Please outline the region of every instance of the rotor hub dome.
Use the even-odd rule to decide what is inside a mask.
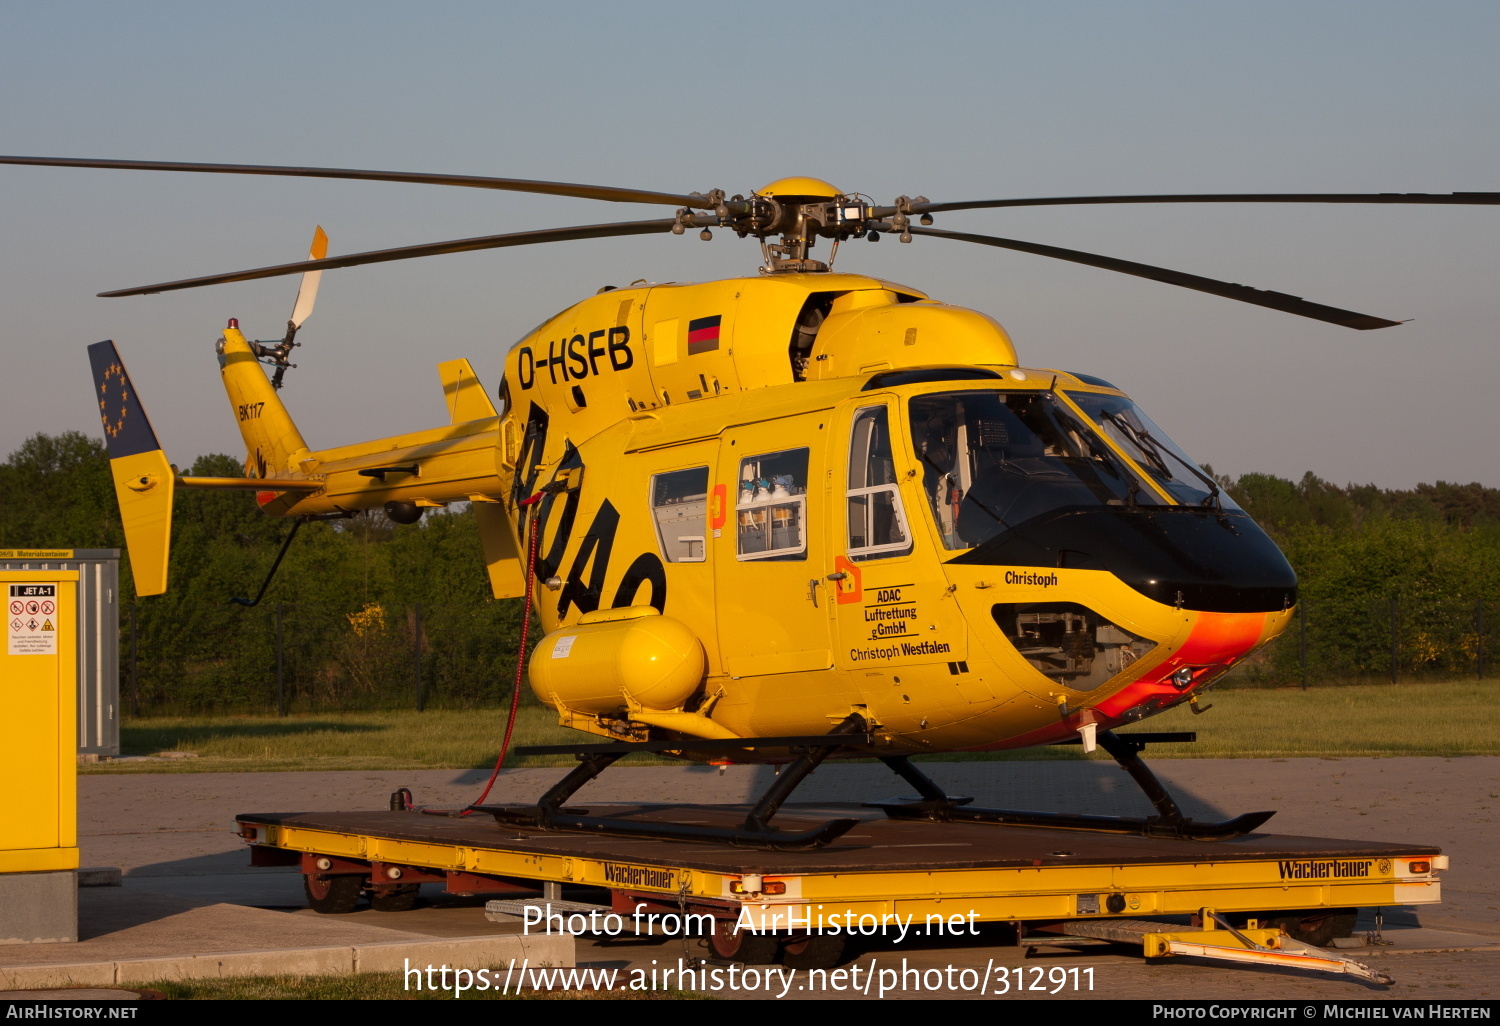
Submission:
[[[755,195],[767,198],[834,199],[843,195],[841,191],[826,181],[804,176],[794,176],[777,180],[756,191]]]

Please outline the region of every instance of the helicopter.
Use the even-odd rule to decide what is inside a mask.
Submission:
[[[828,757],[877,757],[919,794],[880,806],[888,815],[1220,840],[1251,832],[1274,813],[1257,811],[1217,824],[1188,820],[1138,755],[1148,742],[1182,737],[1113,731],[1187,702],[1284,630],[1297,605],[1297,576],[1273,542],[1119,387],[1089,374],[1023,365],[999,322],[899,283],[832,270],[840,245],[859,239],[926,237],[1003,248],[1113,270],[1363,331],[1401,323],[1273,292],[1096,254],[933,227],[934,215],[983,208],[1130,203],[1368,203],[1496,205],[1500,193],[1127,195],[940,202],[905,195],[884,206],[815,178],[787,177],[746,195],[674,193],[473,176],[246,165],[1,157],[8,164],[360,179],[494,189],[676,207],[673,217],[503,234],[331,257],[321,228],[305,261],[100,293],[111,298],[302,273],[300,295],[280,341],[250,340],[231,319],[215,345],[224,386],[246,447],[245,478],[184,477],[166,460],[112,341],[89,348],[138,594],[165,592],[175,488],[249,489],[265,513],[300,523],[378,509],[402,525],[456,502],[471,504],[494,598],[524,598],[545,629],[528,662],[530,686],[559,720],[602,741],[522,750],[572,753],[580,764],[534,805],[473,805],[504,823],[786,848],[823,846],[856,823],[848,818],[787,832],[770,821],[800,782]],[[763,263],[750,277],[605,288],[548,319],[509,348],[494,402],[465,358],[438,365],[451,422],[428,430],[320,451],[308,447],[280,397],[322,271],[424,256],[551,242],[718,229],[758,242]],[[1157,813],[1144,819],[970,808],[918,770],[912,755],[1003,750],[1064,743],[1103,747],[1139,784]],[[634,750],[705,762],[772,762],[783,769],[736,829],[591,816],[564,803],[588,781]]]

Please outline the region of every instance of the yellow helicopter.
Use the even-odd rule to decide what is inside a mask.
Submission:
[[[606,740],[568,747],[581,764],[534,806],[483,806],[501,822],[789,848],[827,844],[855,821],[780,832],[769,821],[800,781],[828,756],[877,756],[919,792],[919,799],[885,805],[887,814],[1218,839],[1253,831],[1271,812],[1211,824],[1188,821],[1137,755],[1146,742],[1180,735],[1115,735],[1113,729],[1187,701],[1284,629],[1296,605],[1296,576],[1274,544],[1119,388],[1094,376],[1022,365],[1004,328],[986,314],[949,305],[905,285],[831,270],[841,242],[923,236],[1012,249],[1126,273],[1362,330],[1399,323],[1183,272],[1023,241],[932,229],[933,214],[978,208],[1105,203],[1229,202],[1497,204],[1500,193],[1113,196],[944,202],[904,196],[885,206],[811,178],[785,178],[746,196],[664,193],[524,180],[315,168],[3,157],[0,163],[407,181],[677,206],[674,217],[498,235],[328,258],[321,228],[307,261],[102,293],[134,295],[303,272],[302,292],[280,342],[249,340],[231,319],[215,350],[247,451],[244,480],[179,476],[156,441],[112,342],[89,347],[138,593],[165,591],[174,488],[250,488],[264,512],[299,522],[379,508],[399,524],[455,502],[472,503],[495,598],[528,597],[546,631],[529,660],[530,685],[562,723]],[[324,451],[308,447],[278,395],[323,270],[398,259],[547,242],[717,228],[759,241],[763,266],[745,279],[607,288],[552,317],[509,349],[496,405],[463,358],[438,365],[451,423],[428,430]],[[974,809],[947,795],[908,760],[913,754],[1010,749],[1070,742],[1105,747],[1146,791],[1158,814],[1144,819]],[[630,751],[661,751],[700,761],[789,763],[737,830],[586,815],[563,806],[578,788]],[[819,239],[832,246],[826,263],[811,256]]]

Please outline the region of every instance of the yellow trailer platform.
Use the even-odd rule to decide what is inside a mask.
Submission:
[[[1205,841],[1005,825],[894,819],[864,805],[787,806],[777,825],[793,832],[834,813],[861,821],[836,841],[813,851],[753,851],[727,844],[549,831],[497,823],[488,815],[425,814],[420,811],[245,814],[237,822],[256,865],[300,865],[312,905],[323,912],[351,911],[364,894],[376,908],[409,908],[421,883],[440,884],[452,892],[517,896],[539,892],[560,898],[559,884],[608,892],[608,904],[576,905],[630,916],[691,915],[712,927],[709,948],[720,957],[751,961],[785,960],[806,967],[836,959],[843,946],[833,940],[869,926],[960,932],[988,924],[1010,924],[1017,939],[1026,929],[1112,937],[1083,923],[1158,921],[1148,954],[1170,954],[1171,942],[1196,938],[1195,949],[1223,942],[1240,951],[1273,951],[1289,938],[1318,944],[1351,931],[1357,908],[1436,903],[1446,859],[1436,846],[1266,834]],[[744,819],[744,806],[638,806],[601,807],[613,819],[731,826]],[[1205,931],[1193,935],[1162,917],[1194,916]]]

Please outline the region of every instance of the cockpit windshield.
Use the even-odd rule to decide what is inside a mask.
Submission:
[[[923,485],[947,549],[970,549],[1034,517],[1064,507],[1162,505],[1162,500],[1085,422],[1050,392],[973,391],[921,395],[910,400],[912,443],[924,467]]]
[[[1167,493],[1182,504],[1206,506],[1219,509],[1240,509],[1214,480],[1188,457],[1130,400],[1124,397],[1097,393],[1069,392],[1068,397],[1082,409],[1106,435]]]

